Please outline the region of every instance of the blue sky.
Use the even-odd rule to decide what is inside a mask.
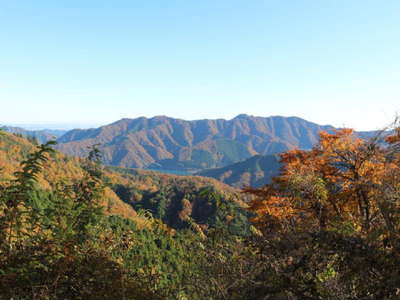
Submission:
[[[241,0],[185,0],[121,1],[77,0],[61,1],[27,0],[11,1],[0,0],[0,123],[39,123],[106,124],[125,117],[164,115],[186,119],[215,118],[231,118],[240,113],[262,116],[278,115],[297,116],[322,124],[353,127],[364,130],[377,128],[391,121],[396,112],[400,112],[400,1],[340,0],[278,0],[272,1]]]

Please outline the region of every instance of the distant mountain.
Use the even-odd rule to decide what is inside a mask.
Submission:
[[[210,168],[223,167],[249,158],[255,155],[265,155],[278,153],[292,148],[309,149],[317,142],[319,132],[323,130],[333,131],[333,126],[321,126],[296,117],[257,117],[245,115],[240,115],[231,120],[220,119],[188,121],[161,116],[151,118],[123,119],[111,124],[94,129],[70,131],[58,139],[58,149],[66,154],[78,156],[85,156],[92,145],[99,144],[104,157],[104,163],[120,167],[183,170],[193,169],[198,170]]]
[[[66,130],[42,129],[44,130],[27,130],[23,128],[19,127],[7,126],[0,126],[0,129],[12,133],[20,134],[27,137],[32,137],[36,138],[39,143],[46,143],[47,141],[54,140],[58,138],[67,132]]]
[[[256,187],[260,187],[271,182],[272,177],[277,176],[279,173],[280,168],[279,155],[267,155],[266,156],[258,155],[252,157],[244,161],[240,162],[221,168],[211,169],[198,172],[196,175],[214,178],[232,186],[239,188],[246,186]]]

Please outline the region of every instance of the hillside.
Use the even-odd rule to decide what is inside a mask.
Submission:
[[[29,140],[14,134],[0,131],[0,183],[14,178],[12,174],[20,169],[20,162],[27,157],[28,154],[34,151],[35,147]],[[68,157],[63,154],[56,152],[45,165],[43,172],[38,179],[40,186],[45,189],[51,189],[54,184],[61,182],[70,183],[83,177],[84,172],[81,166],[81,160],[78,158]],[[137,215],[132,207],[123,202],[110,188],[106,188],[104,194],[102,205],[106,207],[109,214],[117,214],[132,219],[137,220]]]
[[[198,230],[205,230],[219,222],[225,223],[232,217],[227,228],[238,234],[249,234],[249,225],[248,218],[250,214],[244,209],[247,205],[248,195],[244,195],[238,190],[214,179],[196,176],[180,176],[160,173],[152,171],[118,168],[109,168],[113,175],[109,177],[113,183],[112,189],[123,201],[130,204],[136,210],[146,210],[152,213],[153,217],[160,219],[169,226],[175,229],[191,228],[194,224],[199,225]]]
[[[156,172],[117,168],[104,168],[107,187],[101,204],[106,208],[107,213],[118,215],[132,219],[142,224],[145,220],[137,215],[136,210],[142,209],[149,210],[155,217],[160,219],[170,226],[176,229],[190,227],[190,222],[201,225],[205,228],[212,226],[213,218],[222,213],[228,208],[241,216],[248,215],[243,209],[245,197],[237,190],[213,179],[193,176],[180,176],[163,174]],[[20,136],[0,131],[0,183],[13,178],[13,173],[18,170],[20,161],[35,149],[35,145],[28,140]],[[43,173],[38,179],[40,186],[45,189],[50,189],[58,182],[72,182],[83,177],[82,159],[75,157],[69,157],[57,151],[46,164]],[[215,206],[215,199],[209,196],[212,192],[227,207],[222,209]]]
[[[268,155],[264,156],[260,155],[256,155],[244,161],[221,168],[210,169],[199,172],[195,175],[210,177],[220,180],[220,181],[235,187],[240,188],[245,186],[260,187],[271,182],[272,177],[277,176],[280,170],[279,155]]]
[[[258,154],[263,155],[278,153],[292,148],[309,149],[318,141],[318,133],[322,130],[333,130],[332,126],[321,126],[296,117],[257,117],[245,115],[240,115],[231,120],[206,120],[188,121],[160,116],[152,118],[123,119],[114,123],[96,129],[80,130],[72,130],[58,139],[59,144],[57,148],[68,155],[79,156],[86,156],[89,146],[100,143],[100,148],[104,155],[104,163],[110,165],[131,168],[142,168],[179,170],[192,169],[196,170],[203,169],[221,167],[244,160]]]

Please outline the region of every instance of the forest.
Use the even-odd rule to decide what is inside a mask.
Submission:
[[[396,121],[390,130],[383,130],[368,139],[358,137],[350,128],[320,133],[319,140],[311,150],[291,150],[280,154],[281,172],[267,185],[255,188],[249,187],[239,191],[211,179],[166,175],[105,166],[101,162],[101,152],[93,146],[85,159],[72,158],[55,151],[53,141],[41,144],[10,133],[0,131],[0,294],[3,299],[399,299],[400,292],[400,126]]]

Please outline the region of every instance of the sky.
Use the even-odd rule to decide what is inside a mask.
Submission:
[[[200,0],[107,1],[89,0],[17,0],[0,0],[0,124],[65,124],[84,126],[107,124],[122,118],[162,115],[190,120],[208,118],[232,118],[241,113],[259,116],[297,116],[316,123],[367,130],[377,129],[391,122],[400,110],[400,1],[396,0]]]

